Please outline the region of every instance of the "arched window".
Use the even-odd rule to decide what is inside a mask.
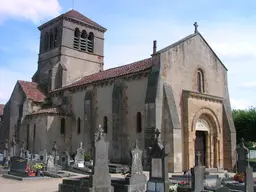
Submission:
[[[80,48],[82,51],[86,51],[87,38],[87,34],[85,30],[83,30],[81,34]]]
[[[197,91],[201,93],[204,92],[204,80],[203,71],[200,69],[198,69],[197,72]]]
[[[62,87],[63,75],[63,69],[61,65],[59,65],[56,73],[55,82],[55,89],[60,88]]]
[[[81,119],[79,117],[77,120],[77,134],[80,134],[81,130]]]
[[[141,133],[142,131],[142,123],[141,114],[142,113],[138,112],[136,118],[137,125],[136,126],[137,133]]]
[[[49,70],[48,75],[48,91],[51,91],[52,89],[52,70]]]
[[[74,39],[73,48],[78,49],[79,49],[79,43],[80,39],[79,41],[80,34],[80,31],[77,27],[74,32]]]
[[[44,42],[44,51],[47,51],[49,46],[49,33],[47,32],[45,33]]]
[[[61,127],[60,132],[61,134],[65,134],[65,118],[62,118],[61,121]]]
[[[90,32],[88,37],[87,50],[89,52],[93,53],[94,49],[94,34],[91,32]]]
[[[54,39],[53,46],[54,48],[57,47],[57,43],[58,33],[58,28],[56,27],[54,31]]]
[[[53,47],[54,41],[54,37],[52,29],[50,32],[50,49],[54,48]]]
[[[107,133],[108,131],[108,120],[106,116],[104,116],[103,121],[103,127],[104,133]]]

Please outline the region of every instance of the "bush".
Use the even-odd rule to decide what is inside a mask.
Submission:
[[[91,159],[91,157],[89,153],[88,153],[84,155],[84,160],[86,161],[90,161]]]

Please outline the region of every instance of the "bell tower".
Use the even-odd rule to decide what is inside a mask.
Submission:
[[[46,92],[63,87],[83,77],[103,70],[104,60],[103,62],[104,54],[104,34],[106,29],[80,13],[74,10],[71,10],[49,21],[38,27],[40,31],[40,45],[37,71],[32,78],[32,80],[42,86]]]

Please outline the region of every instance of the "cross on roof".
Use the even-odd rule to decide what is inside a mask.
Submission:
[[[155,131],[156,139],[158,139],[160,134],[161,134],[159,130],[160,129],[156,129]]]
[[[194,25],[195,29],[194,33],[198,33],[198,25],[196,21],[193,25]]]

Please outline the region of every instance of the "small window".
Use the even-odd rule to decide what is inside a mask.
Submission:
[[[54,31],[54,42],[53,46],[54,48],[57,47],[57,43],[58,33],[58,28],[56,27]]]
[[[142,131],[142,123],[141,114],[142,113],[138,112],[136,117],[137,127],[136,125],[137,131],[137,133],[141,133]]]
[[[94,50],[94,34],[91,32],[90,31],[88,38],[87,51],[92,53]]]
[[[81,132],[81,119],[79,117],[77,120],[77,134],[80,134]]]
[[[107,133],[108,131],[108,120],[106,116],[104,116],[103,123],[103,127],[104,133]]]
[[[201,93],[204,92],[204,80],[203,71],[200,69],[198,69],[197,72],[197,91]]]
[[[61,134],[65,134],[65,118],[62,118],[61,121],[61,127],[60,132]]]
[[[80,48],[82,51],[86,51],[87,39],[86,41],[87,35],[87,34],[85,30],[83,30],[81,34],[81,37]]]
[[[51,29],[50,36],[50,49],[54,48],[53,47],[54,42],[54,38],[53,31]]]
[[[47,32],[45,33],[44,42],[44,51],[47,51],[48,50],[49,42],[49,33]]]

